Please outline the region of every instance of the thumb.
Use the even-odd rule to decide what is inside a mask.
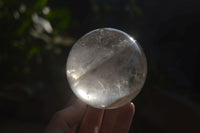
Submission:
[[[46,133],[70,133],[72,128],[80,122],[86,109],[86,105],[82,102],[78,100],[72,105],[70,106],[69,107],[57,112],[53,117],[46,129],[45,132]]]

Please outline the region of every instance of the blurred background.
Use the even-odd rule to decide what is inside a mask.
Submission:
[[[145,133],[149,132],[160,133],[200,133],[200,67],[199,31],[200,19],[200,2],[197,0],[56,0],[0,0],[0,132],[3,133],[42,133],[49,120],[55,112],[67,106],[68,101],[74,95],[69,87],[65,74],[66,60],[69,52],[76,40],[86,33],[97,28],[110,27],[122,30],[133,36],[141,45],[147,57],[148,65],[148,76],[144,87],[142,91],[133,101],[136,107],[136,113],[133,122],[131,126],[130,133]]]

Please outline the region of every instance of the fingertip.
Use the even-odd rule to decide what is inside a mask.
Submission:
[[[135,107],[134,103],[132,102],[129,103],[134,107]]]
[[[133,111],[135,112],[135,104],[132,102],[130,102],[130,105]]]
[[[132,120],[135,114],[135,107],[134,103],[131,102],[132,115],[131,118],[132,116]]]

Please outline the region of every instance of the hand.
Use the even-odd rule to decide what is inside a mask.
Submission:
[[[128,133],[132,120],[135,111],[134,104],[129,102],[129,103],[124,106],[117,109],[112,109],[108,110],[98,109],[90,107],[86,107],[86,105],[79,101],[78,102],[71,106],[56,113],[55,115],[48,126],[45,132],[46,133],[76,133],[78,129],[78,133]]]

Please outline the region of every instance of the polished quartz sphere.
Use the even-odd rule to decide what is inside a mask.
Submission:
[[[98,108],[103,108],[110,109],[119,107],[125,104],[133,99],[141,90],[144,84],[147,72],[147,65],[146,58],[142,49],[135,39],[130,36],[124,32],[116,29],[110,28],[104,28],[100,29],[97,29],[90,32],[85,35],[75,43],[70,52],[68,58],[67,63],[67,67],[66,71],[68,80],[71,87],[76,96],[81,100],[91,106]]]

